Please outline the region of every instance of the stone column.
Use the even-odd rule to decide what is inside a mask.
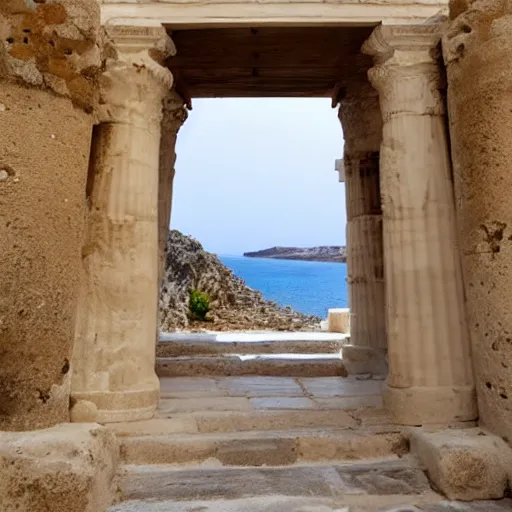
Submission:
[[[378,27],[363,47],[363,51],[374,56],[376,66],[369,71],[370,80],[379,92],[383,123],[383,138],[380,156],[381,186],[386,287],[389,366],[385,403],[398,423],[413,425],[471,420],[477,417],[469,341],[456,232],[451,168],[445,121],[445,109],[441,92],[443,85],[437,48],[439,40],[438,26],[416,27]]]
[[[163,27],[118,27],[107,29],[117,51],[117,58],[109,59],[101,81],[102,121],[95,135],[94,151],[91,156],[92,180],[87,238],[83,252],[86,280],[78,312],[72,388],[72,420],[79,421],[95,419],[100,422],[130,421],[153,417],[159,399],[159,382],[155,372],[155,339],[158,297],[158,203],[159,157],[163,99],[172,84],[172,75],[161,64],[166,56],[173,51],[172,44]]]
[[[360,373],[386,373],[385,354],[387,344],[385,318],[385,290],[382,233],[382,215],[379,176],[379,154],[382,137],[382,122],[378,94],[365,77],[362,81],[349,86],[340,106],[339,117],[342,125],[345,142],[344,147],[344,165],[347,219],[347,269],[349,290],[350,320],[350,336],[351,344],[343,347],[342,353],[349,372]]]
[[[163,100],[163,115],[161,127],[160,158],[159,173],[158,196],[158,216],[159,238],[159,282],[161,283],[162,278],[165,267],[166,247],[172,206],[173,188],[173,184],[175,173],[176,154],[175,149],[178,131],[186,120],[188,115],[184,101],[175,91],[170,91]]]
[[[0,125],[0,252],[2,260],[0,278],[0,430],[30,430],[44,428],[69,420],[70,371],[84,229],[85,187],[94,111],[97,99],[97,77],[102,64],[98,42],[100,15],[97,0],[83,0],[78,10],[71,1],[56,1],[52,3],[50,16],[48,4],[28,2],[0,2]]]
[[[451,2],[451,24],[442,42],[448,77],[448,100],[456,203],[463,268],[480,418],[481,422],[496,433],[512,441],[512,208],[510,196],[512,188],[512,69],[510,65],[512,58],[512,6],[509,2],[477,0],[473,2]]]

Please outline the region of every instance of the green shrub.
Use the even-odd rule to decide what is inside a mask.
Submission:
[[[210,309],[210,302],[209,298],[207,294],[195,289],[190,292],[189,297],[189,308],[192,318],[204,321],[206,315]]]

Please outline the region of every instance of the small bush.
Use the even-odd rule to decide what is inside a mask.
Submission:
[[[189,308],[192,318],[204,321],[206,316],[210,309],[210,301],[208,295],[205,293],[195,289],[190,292],[189,297]]]

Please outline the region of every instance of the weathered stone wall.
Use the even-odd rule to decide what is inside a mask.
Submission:
[[[0,253],[2,257],[0,288],[0,430],[26,430],[46,427],[68,420],[70,368],[84,226],[85,186],[96,92],[96,76],[101,62],[99,46],[99,9],[96,0],[58,0],[44,3],[20,0],[0,3],[0,183]]]
[[[487,427],[512,441],[512,203],[510,195],[512,188],[512,60],[512,4],[506,0],[457,0],[451,2],[451,26],[443,38],[444,57],[448,72],[448,100],[456,201],[463,267],[465,275],[465,287],[469,317],[480,419]]]

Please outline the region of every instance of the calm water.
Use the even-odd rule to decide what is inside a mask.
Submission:
[[[290,306],[294,309],[304,313],[317,315],[326,319],[328,309],[338,307],[348,307],[348,302],[346,278],[346,264],[342,263],[309,262],[299,261],[247,258],[239,256],[219,256],[222,262],[247,283],[247,285],[262,292],[265,298],[274,301],[283,306]]]

